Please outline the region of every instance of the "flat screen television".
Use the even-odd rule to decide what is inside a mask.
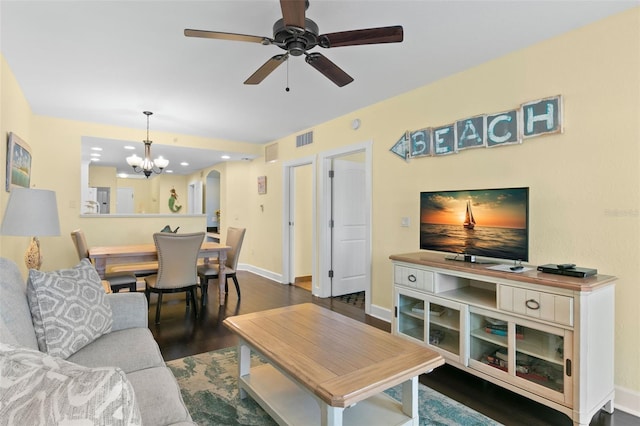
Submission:
[[[463,255],[459,260],[476,261],[476,257],[528,261],[529,211],[529,187],[508,188],[420,192],[420,249]]]

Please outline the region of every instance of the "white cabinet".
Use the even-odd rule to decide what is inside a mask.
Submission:
[[[448,363],[555,409],[569,416],[576,425],[588,425],[594,414],[602,408],[612,413],[614,392],[613,377],[614,277],[601,275],[585,279],[547,274],[533,270],[522,273],[511,273],[487,269],[487,265],[448,261],[442,255],[420,252],[392,256],[395,312],[392,329],[395,334],[424,344],[439,352]]]

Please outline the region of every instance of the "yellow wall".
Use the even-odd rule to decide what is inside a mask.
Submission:
[[[278,140],[280,162],[265,164],[263,159],[221,165],[221,199],[223,228],[236,225],[249,228],[240,262],[276,273],[282,273],[282,162],[373,139],[373,235],[372,304],[388,309],[392,307],[389,254],[418,250],[418,192],[428,190],[518,186],[530,186],[530,264],[572,262],[620,277],[616,289],[615,381],[618,388],[640,393],[640,310],[637,305],[640,298],[640,212],[640,8],[635,9],[498,59],[389,100],[382,102],[314,127],[314,144],[295,149],[295,134]],[[42,238],[46,270],[69,263],[67,234],[79,224],[90,226],[89,219],[78,219],[79,187],[68,182],[79,182],[80,138],[85,135],[119,138],[132,137],[133,130],[33,116],[3,59],[2,66],[2,132],[14,131],[31,144],[34,152],[33,182],[39,187],[55,189],[57,193],[63,238]],[[388,151],[404,131],[446,124],[474,115],[516,108],[523,102],[560,94],[564,99],[564,134],[529,139],[521,145],[470,150],[446,157],[415,159],[406,164]],[[28,239],[1,237],[0,254],[20,261]],[[205,147],[208,140],[180,135],[180,144]],[[257,195],[257,176],[267,175],[268,193]],[[231,147],[234,142],[216,141],[209,148]],[[357,117],[363,123],[357,131],[351,130],[350,121]],[[400,217],[409,216],[411,227],[400,227]],[[108,238],[96,231],[91,237]],[[253,148],[244,143],[240,150]],[[0,198],[6,204],[6,192]],[[112,226],[122,228],[119,221]]]

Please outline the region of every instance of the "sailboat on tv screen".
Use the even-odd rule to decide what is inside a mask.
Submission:
[[[473,230],[475,226],[476,223],[474,219],[471,207],[470,201],[468,200],[467,202],[465,219],[463,225],[465,229],[468,229]]]

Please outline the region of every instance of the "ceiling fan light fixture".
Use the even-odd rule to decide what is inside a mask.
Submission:
[[[185,29],[184,36],[259,43],[265,45],[272,44],[286,51],[286,54],[273,56],[249,77],[243,84],[255,85],[260,83],[291,55],[295,57],[305,55],[308,63],[338,86],[342,87],[352,82],[353,78],[335,64],[321,54],[308,52],[318,46],[325,48],[370,44],[391,43],[403,42],[403,27],[399,25],[337,32],[325,34],[319,34],[319,27],[315,22],[305,16],[309,4],[309,0],[280,0],[281,9],[283,17],[275,22],[273,26],[273,38],[222,32]],[[284,90],[289,91],[288,87]]]

